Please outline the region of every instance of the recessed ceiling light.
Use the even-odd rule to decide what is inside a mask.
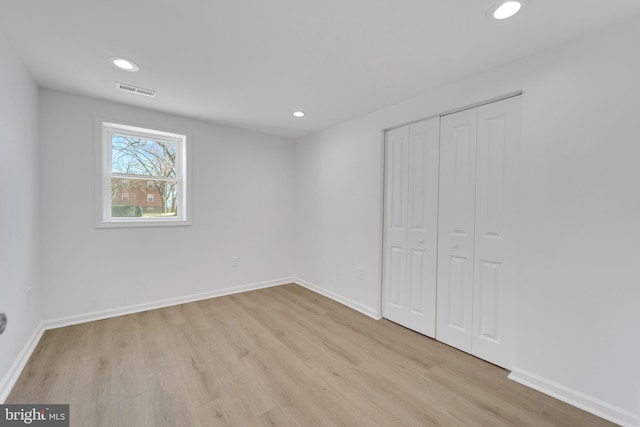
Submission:
[[[497,20],[501,20],[506,19],[511,17],[520,11],[522,4],[518,1],[507,1],[498,5],[493,12],[493,18]]]
[[[304,117],[305,115],[305,113],[301,111],[297,111],[293,113],[293,116],[298,117]]]
[[[131,61],[123,58],[117,57],[110,57],[109,60],[112,65],[121,70],[132,72],[137,72],[139,69],[138,65]]]

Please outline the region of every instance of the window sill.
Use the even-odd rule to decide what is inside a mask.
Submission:
[[[192,225],[190,220],[176,219],[146,219],[142,220],[122,220],[102,221],[96,224],[96,228],[137,228],[160,227],[169,227],[190,226]]]

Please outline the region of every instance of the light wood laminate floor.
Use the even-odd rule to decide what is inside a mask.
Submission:
[[[293,284],[275,287],[46,331],[6,403],[69,403],[71,426],[139,427],[278,426],[532,426],[604,426],[613,424],[506,379],[509,372],[385,320],[375,321],[340,304]]]

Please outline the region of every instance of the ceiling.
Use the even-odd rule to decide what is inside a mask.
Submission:
[[[639,0],[528,0],[520,14],[503,22],[492,21],[485,16],[495,0],[87,0],[0,0],[0,29],[41,86],[255,130],[292,139],[322,129],[526,55],[563,40],[613,24],[640,11]],[[116,90],[115,81],[157,90],[157,98],[149,98]],[[118,70],[106,61],[111,55],[131,59],[141,67],[137,74]],[[305,118],[293,118],[295,109],[307,112]]]

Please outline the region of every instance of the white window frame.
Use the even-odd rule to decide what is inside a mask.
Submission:
[[[188,183],[188,165],[190,157],[190,135],[185,132],[177,133],[103,120],[96,119],[97,132],[96,143],[96,168],[97,172],[96,187],[96,224],[97,228],[130,227],[185,226],[191,225],[191,216],[190,195]],[[176,144],[176,161],[177,215],[164,217],[112,217],[111,180],[113,176],[131,179],[156,180],[166,180],[166,177],[154,177],[116,174],[112,174],[112,148],[111,143],[113,134],[123,135],[150,140],[158,140]]]

